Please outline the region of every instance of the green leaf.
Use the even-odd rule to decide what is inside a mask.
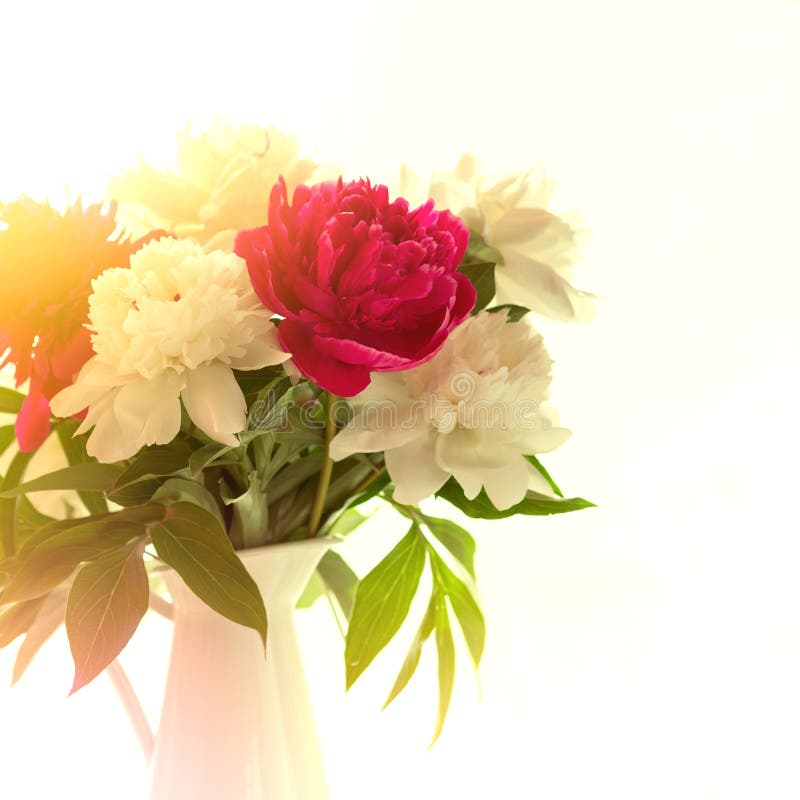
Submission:
[[[384,467],[365,488],[364,490],[347,501],[348,508],[354,508],[373,498],[388,486],[390,482],[390,477]]]
[[[75,438],[74,434],[78,426],[75,420],[69,419],[61,422],[54,428],[69,465],[73,465],[94,461],[88,455],[85,448],[85,442],[82,437]],[[78,495],[90,514],[95,514],[108,512],[108,505],[104,497],[100,492],[80,491]]]
[[[424,567],[426,550],[424,541],[416,525],[412,525],[408,533],[397,545],[359,584],[347,635],[345,653],[346,675],[346,685],[349,689],[360,675],[397,632],[407,615]]]
[[[15,426],[12,424],[8,425],[0,426],[0,455],[2,455],[15,440]]]
[[[124,466],[120,464],[104,464],[91,462],[66,467],[6,490],[0,493],[0,498],[13,498],[26,493],[51,490],[104,491],[111,489],[120,475],[124,470]]]
[[[499,250],[489,245],[481,235],[476,232],[471,230],[470,232],[468,246],[463,261],[467,263],[478,261],[488,261],[494,263],[504,263],[503,256]]]
[[[562,492],[543,465],[541,463],[536,456],[531,455],[524,456],[529,463],[531,463],[544,478],[553,491],[558,497],[563,498],[564,496]]]
[[[485,309],[489,313],[495,313],[503,311],[507,311],[507,322],[517,322],[526,316],[531,310],[522,306],[511,304],[504,304]]]
[[[325,457],[323,452],[315,452],[297,459],[280,470],[269,482],[266,489],[266,493],[270,503],[277,501],[310,478],[319,473]]]
[[[127,521],[118,514],[108,514],[98,518],[86,518],[86,522],[60,528],[55,523],[34,535],[35,541],[20,556],[19,565],[8,584],[0,594],[0,604],[30,599],[44,595],[68,578],[81,563],[101,559],[133,540],[143,538],[147,532],[145,524]],[[69,520],[74,523],[80,520]]]
[[[141,451],[118,478],[108,494],[113,499],[114,493],[136,482],[173,474],[188,468],[188,463],[191,453],[189,445],[182,441],[176,440],[168,445],[151,447]]]
[[[166,508],[166,519],[152,528],[151,537],[159,557],[176,570],[194,593],[214,610],[230,620],[256,630],[266,645],[267,621],[263,600],[257,586],[234,551],[231,543],[215,516],[193,504],[181,502]]]
[[[33,623],[28,629],[18,650],[13,669],[12,678],[12,685],[16,684],[20,679],[43,645],[56,631],[64,621],[67,598],[67,592],[63,590],[57,590],[52,592],[44,598],[39,599],[44,601],[40,610]]]
[[[192,453],[188,459],[188,465],[191,478],[199,476],[205,468],[209,466],[222,456],[234,449],[230,446],[215,443],[205,445]]]
[[[0,648],[5,647],[20,635],[26,632],[33,623],[44,601],[44,598],[36,598],[18,603],[0,615]]]
[[[434,580],[439,592],[448,598],[461,628],[476,669],[479,664],[484,650],[486,629],[484,617],[470,589],[456,576],[436,553],[430,552],[431,563]]]
[[[217,519],[220,525],[224,527],[224,523],[220,508],[214,496],[199,482],[183,478],[169,478],[153,495],[153,501],[169,505],[173,505],[179,502],[188,502],[196,505],[214,515]]]
[[[528,515],[546,515],[571,512],[593,507],[594,504],[582,498],[558,499],[530,491],[520,503],[502,511],[495,508],[483,490],[472,500],[468,500],[459,484],[452,477],[436,494],[454,505],[469,517],[485,519],[501,519],[519,514]]]
[[[406,686],[416,670],[420,659],[423,645],[434,629],[435,617],[435,599],[433,595],[425,614],[394,684],[384,704],[383,710],[399,695]]]
[[[125,507],[133,507],[145,504],[152,499],[162,485],[163,479],[155,478],[137,481],[115,490],[109,497],[115,504]]]
[[[0,413],[4,413],[17,414],[20,410],[25,399],[25,395],[6,387],[0,387]]]
[[[332,524],[324,534],[333,538],[347,536],[367,521],[368,517],[354,508],[351,507],[346,509],[334,520]]]
[[[329,550],[324,554],[317,567],[317,572],[324,584],[334,595],[345,617],[349,620],[352,615],[359,580],[357,575],[341,556],[336,552]]]
[[[445,597],[439,593],[435,593],[435,636],[437,648],[438,662],[439,700],[436,725],[430,748],[436,742],[442,730],[449,708],[454,681],[455,669],[455,651],[454,644]]]
[[[458,271],[464,274],[470,279],[477,292],[477,297],[475,305],[473,309],[473,314],[487,306],[491,302],[495,295],[495,262],[480,261],[472,263],[462,263]]]
[[[91,681],[113,661],[129,641],[148,608],[149,585],[143,559],[144,541],[134,541],[83,567],[78,573],[69,592],[66,609],[65,623],[75,668],[75,675],[71,694]]]
[[[427,516],[423,517],[431,532],[453,556],[467,571],[471,577],[475,580],[474,558],[476,547],[473,537],[464,529],[448,519]]]
[[[33,454],[29,452],[18,452],[13,458],[4,477],[0,482],[0,541],[2,541],[2,556],[12,556],[16,549],[16,516],[17,500],[13,498],[4,498],[1,492],[11,490],[17,487],[23,476],[29,462]]]

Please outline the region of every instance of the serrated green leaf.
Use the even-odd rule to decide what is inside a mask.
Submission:
[[[26,632],[33,623],[43,604],[45,598],[36,598],[17,603],[0,615],[0,648],[6,647],[16,638]]]
[[[0,387],[0,413],[4,413],[17,414],[20,410],[25,399],[25,395],[6,387]]]
[[[43,604],[33,623],[28,629],[18,650],[14,664],[12,676],[12,686],[18,682],[43,645],[56,631],[64,621],[66,608],[67,590],[55,590],[43,598]]]
[[[522,306],[511,304],[504,304],[485,309],[489,313],[495,313],[503,311],[507,311],[507,322],[517,322],[525,317],[531,310]]]
[[[477,297],[475,305],[472,312],[473,314],[487,306],[495,296],[495,262],[480,261],[472,263],[462,263],[458,271],[467,276],[476,289]]]
[[[13,498],[26,493],[55,490],[98,491],[105,491],[111,488],[124,470],[124,466],[120,464],[104,464],[93,462],[88,462],[66,467],[34,479],[10,489],[0,492],[0,498]]]
[[[215,516],[193,504],[181,502],[167,507],[165,520],[151,528],[151,537],[159,557],[178,572],[190,589],[211,608],[230,620],[258,631],[266,645],[267,619],[263,601],[257,586],[234,551],[233,546]]]
[[[562,492],[549,473],[535,455],[530,455],[524,456],[527,461],[533,465],[546,481],[555,494],[562,499],[564,496]]]
[[[346,640],[345,656],[346,672],[346,685],[349,689],[358,677],[397,632],[407,615],[424,567],[426,550],[424,541],[416,526],[412,525],[408,533],[397,545],[359,584]]]
[[[442,518],[432,517],[426,515],[424,519],[431,532],[453,556],[467,571],[471,577],[475,579],[474,559],[476,547],[474,539],[466,530],[450,520]]]
[[[455,649],[445,597],[439,593],[435,593],[435,637],[437,648],[438,664],[439,702],[435,731],[429,747],[433,746],[440,735],[448,712],[454,683],[455,669]]]
[[[525,498],[518,504],[502,511],[495,508],[483,490],[472,500],[467,499],[458,483],[452,477],[436,494],[454,505],[469,517],[485,519],[500,519],[520,514],[525,515],[547,515],[571,512],[596,506],[583,498],[552,498],[529,490]]]
[[[439,592],[448,598],[461,628],[476,669],[479,664],[484,650],[486,629],[484,617],[470,589],[453,573],[442,559],[435,552],[430,552],[434,581]]]
[[[90,682],[114,660],[130,639],[148,608],[149,585],[143,559],[143,541],[134,541],[84,566],[77,574],[68,595],[65,622],[75,668],[75,675],[71,694]]]
[[[394,684],[384,704],[384,710],[404,689],[417,669],[421,655],[423,645],[434,629],[435,617],[435,600],[432,596],[425,614]]]

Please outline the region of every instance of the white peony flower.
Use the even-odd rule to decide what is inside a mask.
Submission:
[[[448,208],[460,216],[471,230],[500,252],[503,262],[495,267],[496,303],[522,305],[536,312],[561,321],[590,319],[594,312],[593,295],[574,288],[570,283],[572,267],[578,256],[581,232],[576,222],[546,211],[552,191],[552,183],[542,174],[535,176],[530,174],[510,175],[493,183],[479,174],[477,159],[470,154],[460,159],[454,171],[436,171],[428,187],[410,167],[401,168],[399,194],[414,203],[433,198],[438,207]]]
[[[483,488],[497,509],[506,509],[520,502],[537,474],[523,456],[553,450],[569,438],[569,431],[556,426],[555,412],[540,405],[549,395],[551,361],[540,337],[525,320],[508,324],[506,312],[480,312],[455,329],[439,352],[428,362],[403,372],[373,374],[370,387],[351,401],[356,410],[353,420],[332,440],[331,457],[337,461],[354,453],[385,451],[386,467],[396,487],[395,498],[401,503],[416,503],[436,492],[452,474],[470,500]]]
[[[311,160],[300,157],[300,146],[295,138],[275,129],[249,124],[238,126],[216,119],[205,132],[196,132],[189,126],[179,135],[176,172],[157,169],[143,162],[113,179],[109,194],[119,202],[118,218],[129,231],[141,236],[157,228],[178,236],[196,238],[209,250],[216,249],[232,250],[236,231],[266,224],[270,189],[282,175],[290,190],[311,178],[316,166]]]
[[[196,241],[164,238],[147,244],[130,258],[130,269],[110,268],[93,280],[89,316],[95,355],[83,366],[74,384],[58,393],[50,402],[54,414],[68,416],[89,408],[78,433],[95,428],[87,443],[87,451],[101,461],[110,462],[131,457],[144,445],[168,443],[178,434],[181,418],[181,400],[194,423],[212,439],[235,447],[237,433],[244,429],[246,412],[244,397],[231,369],[251,370],[286,361],[290,356],[281,349],[270,314],[252,290],[244,261],[232,253],[217,251],[206,253]]]

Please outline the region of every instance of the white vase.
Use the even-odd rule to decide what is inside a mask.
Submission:
[[[321,557],[333,542],[321,538],[246,550],[238,553],[262,592],[268,615],[268,640],[266,658],[259,634],[222,617],[201,602],[172,570],[165,573],[174,604],[174,635],[160,723],[153,753],[151,800],[327,800],[328,791],[293,618],[296,602]]]

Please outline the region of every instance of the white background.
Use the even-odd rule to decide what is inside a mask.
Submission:
[[[0,22],[0,197],[54,191],[61,182],[93,199],[112,170],[132,161],[137,150],[167,156],[176,130],[191,116],[275,123],[351,173],[381,175],[403,160],[419,166],[450,165],[463,150],[474,150],[492,170],[522,170],[541,162],[558,181],[556,209],[582,211],[595,234],[577,283],[606,297],[598,321],[588,326],[543,326],[556,364],[555,400],[574,438],[546,461],[564,488],[597,501],[601,508],[573,515],[474,526],[489,635],[479,703],[467,661],[462,659],[451,716],[439,745],[426,752],[434,716],[433,662],[425,660],[407,695],[383,715],[377,713],[403,652],[390,651],[345,698],[338,633],[321,605],[298,617],[334,800],[419,797],[653,800],[781,800],[800,797],[800,553],[794,507],[797,475],[796,380],[800,290],[797,87],[800,76],[800,4],[773,0],[580,1],[378,2],[177,4],[145,1],[116,3],[6,3]],[[0,787],[8,798],[144,798],[147,770],[105,678],[66,701],[71,668],[64,636],[53,641],[17,688],[0,690]],[[155,718],[168,648],[168,626],[148,617],[124,660]],[[374,524],[349,540],[346,550],[363,572],[393,541]],[[0,654],[0,685],[8,685],[14,648]]]

